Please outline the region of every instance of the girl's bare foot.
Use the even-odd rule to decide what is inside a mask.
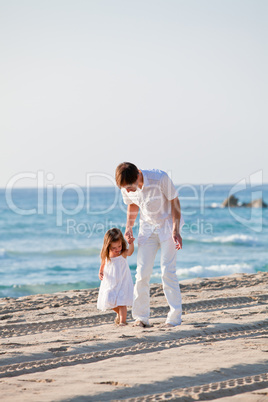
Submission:
[[[129,325],[125,322],[126,323],[123,322],[118,325],[120,326],[124,326]]]
[[[116,325],[119,325],[120,323],[120,318],[118,314],[117,315],[114,321]]]

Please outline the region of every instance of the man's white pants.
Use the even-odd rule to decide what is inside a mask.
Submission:
[[[179,325],[181,322],[182,309],[180,288],[177,276],[176,275],[176,256],[177,252],[172,236],[167,240],[160,243],[158,235],[154,233],[146,240],[145,244],[138,245],[138,247],[136,282],[134,288],[134,295],[132,311],[132,315],[135,320],[141,320],[144,324],[149,324],[150,308],[150,287],[149,283],[152,272],[156,254],[159,248],[161,248],[161,269],[163,288],[164,293],[170,308],[166,321],[166,323],[169,323],[173,325]]]

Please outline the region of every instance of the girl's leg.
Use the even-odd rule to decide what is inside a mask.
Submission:
[[[115,319],[115,323],[118,324],[120,323],[119,308],[118,306],[112,309],[112,310],[116,312],[117,314],[116,318]]]
[[[120,324],[126,324],[127,314],[127,307],[125,306],[118,306],[119,310]]]

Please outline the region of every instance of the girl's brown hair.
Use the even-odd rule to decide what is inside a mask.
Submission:
[[[121,240],[122,242],[122,249],[121,253],[123,253],[127,248],[126,240],[124,238],[122,233],[119,229],[115,228],[111,228],[113,229],[108,230],[105,235],[104,237],[103,246],[100,255],[103,262],[105,259],[110,260],[109,254],[111,243]]]

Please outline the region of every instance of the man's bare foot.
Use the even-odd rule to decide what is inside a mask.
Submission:
[[[168,323],[164,323],[166,324],[161,325],[161,328],[175,328],[175,325]]]
[[[134,322],[133,326],[146,327],[147,325],[140,320],[138,320]]]

